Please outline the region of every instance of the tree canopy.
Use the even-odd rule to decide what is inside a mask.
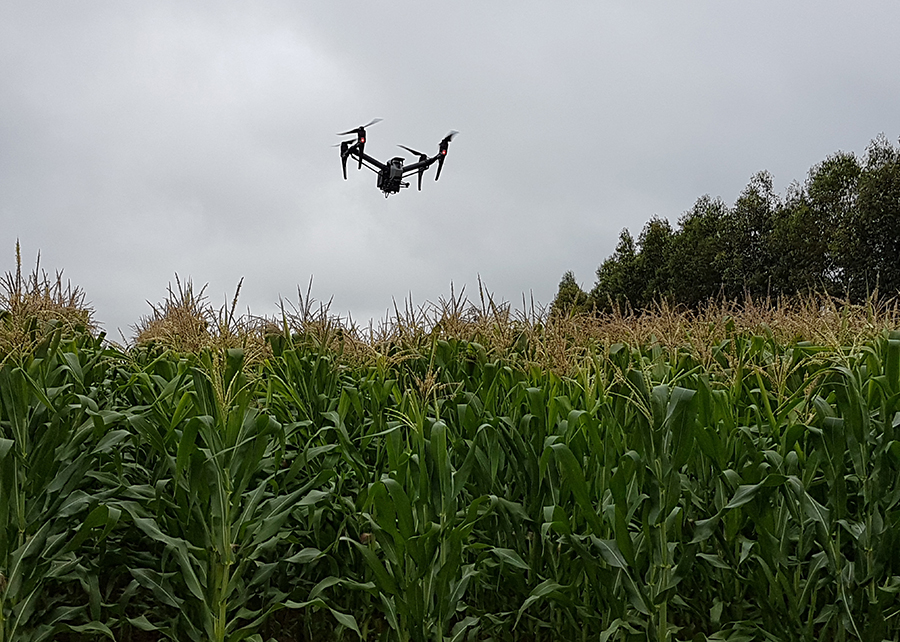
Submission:
[[[552,307],[555,312],[564,313],[646,308],[661,300],[693,308],[713,297],[736,299],[744,296],[791,295],[815,291],[833,293],[858,301],[875,291],[892,296],[900,293],[900,149],[881,135],[872,140],[862,158],[840,150],[811,168],[804,183],[793,183],[782,197],[775,193],[771,173],[762,170],[754,175],[731,207],[721,199],[703,195],[679,219],[675,230],[667,219],[655,215],[644,226],[636,240],[628,229],[622,230],[614,253],[600,264],[592,290],[583,291],[572,272],[565,273]]]

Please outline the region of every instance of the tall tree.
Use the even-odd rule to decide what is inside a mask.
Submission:
[[[834,276],[834,263],[830,250],[833,243],[834,229],[829,211],[816,207],[803,187],[795,183],[790,189],[781,206],[775,211],[769,245],[771,282],[771,289],[774,294],[791,294],[818,291],[832,291],[835,285]]]
[[[780,206],[779,200],[773,189],[773,178],[769,172],[761,171],[753,176],[726,217],[724,242],[725,256],[722,278],[725,295],[731,298],[740,298],[745,292],[755,296],[764,296],[770,291],[772,256],[770,244],[775,213]]]
[[[658,300],[671,297],[672,282],[671,267],[671,255],[673,240],[673,230],[668,220],[654,215],[645,225],[638,239],[639,251],[637,265],[638,276],[642,285],[639,305],[646,307]]]
[[[592,300],[597,309],[608,311],[615,307],[623,308],[629,306],[633,308],[640,306],[642,286],[638,270],[638,251],[634,240],[628,229],[622,229],[615,252],[598,269],[596,273],[597,279],[595,285],[590,294]]]
[[[866,259],[858,238],[856,226],[858,189],[862,166],[854,153],[837,152],[811,169],[805,187],[806,200],[809,207],[809,227],[806,231],[807,236],[827,239],[827,245],[823,276],[824,286],[834,288],[845,293],[859,289],[864,293],[866,289],[865,282]]]
[[[726,226],[728,209],[723,200],[706,195],[697,200],[692,209],[685,213],[679,221],[680,229],[673,237],[670,250],[671,295],[676,303],[694,306],[720,293],[723,285],[722,275],[726,256]]]
[[[862,266],[862,272],[850,275],[850,294],[858,299],[877,286],[881,292],[894,295],[900,292],[900,149],[894,148],[882,134],[869,145],[859,181],[855,211],[845,225],[854,244],[852,248],[857,267]]]
[[[823,289],[861,300],[877,287],[884,295],[900,296],[900,151],[882,135],[871,142],[862,161],[853,154],[839,151],[811,169],[804,185],[792,184],[783,200],[774,192],[772,175],[765,171],[755,174],[730,209],[720,198],[702,197],[681,218],[675,231],[665,219],[654,216],[644,227],[636,243],[627,228],[621,232],[615,252],[597,269],[597,280],[589,295],[594,308],[603,310],[626,305],[639,310],[662,298],[691,307],[713,297],[741,298],[746,291],[755,296],[796,293]],[[557,299],[568,305],[581,300],[573,277],[563,279]]]
[[[592,306],[591,301],[588,295],[580,286],[575,279],[574,271],[567,271],[563,276],[559,284],[557,294],[551,306],[551,313],[566,315],[588,312]]]

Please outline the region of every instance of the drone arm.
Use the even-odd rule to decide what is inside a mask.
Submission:
[[[417,183],[419,191],[421,191],[422,185],[422,180],[424,173],[438,158],[438,156],[436,156],[429,158],[423,155],[418,162],[405,166],[403,170],[403,177],[413,173],[418,173],[418,179]]]
[[[360,164],[365,163],[368,168],[374,171],[381,171],[387,168],[385,164],[359,150],[356,145],[350,149],[348,153],[360,162]]]
[[[436,156],[407,165],[404,165],[403,172],[404,177],[417,171],[426,169],[432,165],[438,158],[437,154]]]

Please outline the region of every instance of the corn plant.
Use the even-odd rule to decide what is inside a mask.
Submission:
[[[49,640],[64,632],[91,633],[113,638],[111,630],[104,624],[98,579],[99,561],[91,556],[121,516],[99,485],[89,476],[126,436],[120,431],[106,432],[103,420],[108,392],[106,373],[116,354],[101,347],[101,340],[83,336],[77,340],[63,339],[61,327],[48,333],[33,353],[6,362],[0,369],[0,642]]]
[[[322,550],[303,546],[303,525],[312,510],[328,498],[327,484],[332,474],[327,470],[307,479],[299,468],[282,466],[287,436],[284,427],[255,405],[254,386],[242,371],[243,355],[239,349],[230,349],[223,355],[207,351],[196,365],[182,360],[175,369],[165,359],[136,374],[126,387],[135,403],[122,418],[133,430],[135,440],[144,444],[135,464],[131,494],[146,492],[146,501],[121,501],[121,506],[143,537],[144,545],[161,550],[153,565],[136,565],[129,570],[135,582],[172,608],[154,621],[141,615],[127,620],[137,628],[160,631],[173,639],[241,640],[255,634],[265,620],[278,610],[307,601],[310,586],[299,585],[286,592],[274,588],[271,578],[279,573],[291,574],[290,567],[310,564],[326,555]],[[343,623],[355,629],[354,617],[337,613]],[[158,366],[170,370],[162,375],[153,372]],[[328,607],[320,597],[311,604]]]
[[[750,332],[729,321],[689,337],[688,343],[634,340],[630,345],[556,334],[558,327],[490,326],[482,317],[470,333],[463,324],[408,328],[351,355],[340,353],[350,340],[335,330],[323,340],[301,332],[270,337],[268,352],[255,343],[251,358],[230,343],[178,354],[152,345],[114,351],[92,336],[36,332],[28,348],[3,357],[0,384],[0,640],[189,639],[254,642],[310,639],[447,640],[846,640],[893,639],[900,635],[900,438],[900,333],[889,333],[843,346],[794,341],[764,327]]]
[[[491,497],[470,498],[462,495],[474,458],[470,455],[458,470],[454,470],[450,461],[450,438],[445,422],[427,417],[421,404],[415,397],[407,397],[402,405],[407,414],[398,413],[385,434],[388,465],[384,475],[367,488],[366,518],[371,528],[374,547],[351,539],[369,568],[388,622],[400,640],[462,640],[468,628],[477,623],[477,617],[457,615],[464,610],[467,587],[476,571],[473,563],[467,564],[467,540],[476,524],[492,507]]]

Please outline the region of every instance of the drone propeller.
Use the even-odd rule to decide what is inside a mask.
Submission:
[[[375,118],[369,122],[356,128],[343,132],[336,134],[339,135],[343,135],[356,134],[361,137],[364,137],[365,133],[365,129],[370,126],[382,121],[383,119],[379,118]]]
[[[424,160],[427,159],[427,154],[425,154],[403,145],[399,145],[397,146],[410,152],[411,153],[420,157],[420,160]]]
[[[428,160],[428,155],[403,145],[397,145],[400,147],[419,157],[419,162],[424,162]],[[420,192],[421,190],[422,178],[426,167],[422,166],[418,171],[418,188]]]
[[[336,135],[343,135],[356,134],[359,154],[359,161],[358,168],[361,169],[362,165],[362,155],[364,150],[366,133],[366,128],[379,122],[383,119],[380,118],[375,118],[368,123],[357,128],[349,130],[345,132],[339,133]]]
[[[444,161],[448,150],[449,144],[452,140],[459,132],[455,130],[451,130],[442,140],[439,145],[438,169],[436,175],[435,181],[439,179]]]

